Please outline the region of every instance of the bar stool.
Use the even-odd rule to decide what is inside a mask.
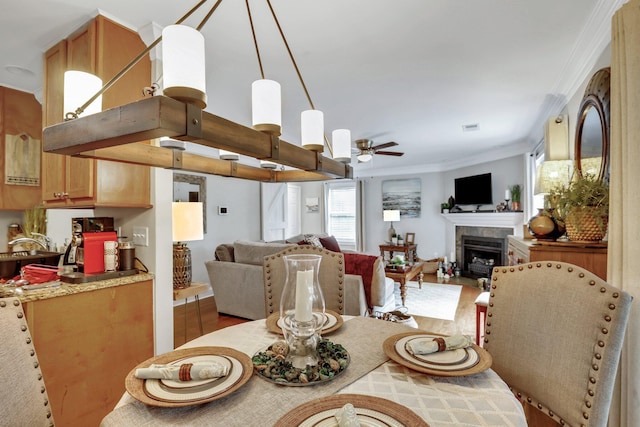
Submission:
[[[486,320],[486,314],[490,296],[490,292],[486,291],[479,294],[475,301],[476,309],[476,344],[480,346],[480,324],[481,326],[480,318],[482,313],[483,319],[482,325]]]
[[[200,301],[199,296],[204,293],[210,291],[210,285],[207,283],[192,283],[189,287],[173,290],[173,301],[183,299],[185,300],[184,307],[184,331],[185,343],[187,340],[187,302],[189,297],[194,297],[196,304],[196,311],[198,318],[200,332],[200,336],[204,334],[200,306]]]

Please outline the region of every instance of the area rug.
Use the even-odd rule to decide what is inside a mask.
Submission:
[[[462,288],[462,285],[447,284],[423,283],[420,290],[417,282],[412,281],[406,283],[406,292],[405,305],[408,309],[408,313],[413,315],[448,320],[454,320]],[[396,302],[397,306],[402,306],[400,294],[399,284],[396,283],[395,290]]]

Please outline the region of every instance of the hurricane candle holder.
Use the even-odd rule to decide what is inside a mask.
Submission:
[[[322,327],[325,321],[325,304],[318,278],[321,256],[309,254],[284,255],[286,271],[285,283],[281,297],[280,312],[283,334],[289,346],[289,351],[285,359],[295,367],[303,369],[309,366],[315,366],[318,362],[317,344],[320,340]]]

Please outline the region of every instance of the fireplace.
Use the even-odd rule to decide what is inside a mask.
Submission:
[[[485,237],[481,236],[461,235],[462,275],[470,278],[490,277],[491,271],[494,266],[507,265],[507,253],[507,238]]]

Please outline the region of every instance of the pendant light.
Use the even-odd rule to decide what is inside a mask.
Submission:
[[[269,169],[274,170],[277,168],[278,164],[273,162],[261,160],[260,163],[260,167],[264,169]]]
[[[346,129],[337,129],[332,132],[333,159],[345,163],[349,163],[351,160],[351,135],[350,130]]]
[[[219,159],[223,160],[234,161],[238,161],[240,156],[236,153],[229,151],[221,149],[219,149]]]
[[[198,30],[184,25],[169,25],[162,30],[162,55],[164,95],[188,103],[192,103],[203,109],[207,104],[206,88],[204,38]]]
[[[64,73],[64,90],[63,111],[66,119],[68,114],[78,114],[83,113],[86,115],[97,113],[102,111],[102,95],[99,96],[82,111],[77,111],[76,108],[87,100],[87,93],[96,93],[101,89],[103,84],[100,78],[92,74],[86,72],[74,70],[69,70]]]
[[[313,109],[311,110],[306,110],[301,113],[301,139],[302,147],[309,150],[322,153],[324,149],[324,120],[322,111]]]
[[[275,136],[281,136],[281,88],[279,83],[273,80],[265,79],[261,79],[252,82],[252,117],[253,129]]]

